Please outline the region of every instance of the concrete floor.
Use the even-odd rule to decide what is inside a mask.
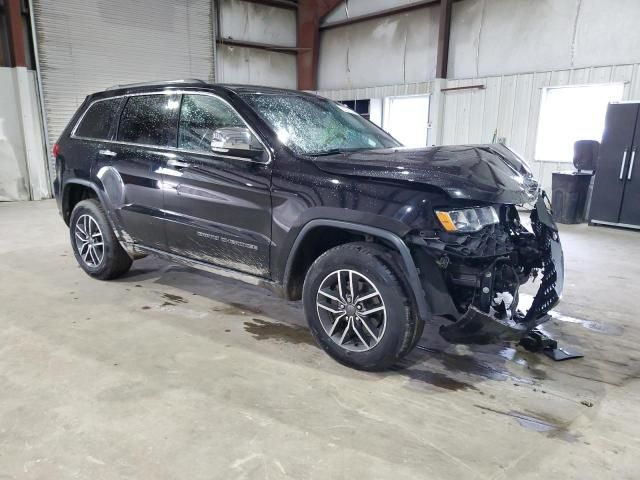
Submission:
[[[274,298],[269,292],[149,258],[136,262],[127,277],[110,283],[92,280],[76,265],[65,228],[52,201],[0,205],[0,479],[93,479],[374,478],[412,479],[559,478],[568,479],[637,478],[640,470],[640,368],[638,303],[640,271],[640,233],[579,225],[561,228],[567,261],[567,282],[558,317],[546,329],[586,354],[584,359],[559,363],[506,346],[456,347],[442,343],[430,327],[404,367],[385,374],[367,374],[339,366],[317,348],[305,328],[300,305]]]

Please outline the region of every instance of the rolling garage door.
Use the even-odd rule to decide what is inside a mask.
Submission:
[[[212,0],[33,0],[33,11],[49,141],[54,143],[77,108],[88,94],[119,84],[182,78],[196,78],[213,81],[214,73],[212,22]]]

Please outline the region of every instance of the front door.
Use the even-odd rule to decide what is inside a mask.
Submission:
[[[225,101],[213,94],[183,94],[179,121],[178,148],[173,159],[167,161],[164,168],[164,186],[168,249],[173,253],[196,260],[264,277],[269,276],[269,257],[271,233],[271,165],[267,156],[257,159],[234,155],[232,151],[212,150],[212,140],[223,131],[244,132],[251,137],[250,142],[258,143],[257,138],[236,111]]]

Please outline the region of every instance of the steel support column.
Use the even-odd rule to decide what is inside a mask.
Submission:
[[[315,90],[317,87],[317,74],[319,51],[319,29],[322,18],[332,11],[342,0],[299,0],[298,4],[297,23],[297,47],[299,50],[297,56],[298,89],[305,90]]]
[[[441,0],[440,4],[437,55],[436,78],[447,78],[447,73],[449,53],[449,45],[451,25],[451,13],[453,0]]]
[[[11,62],[13,67],[26,67],[25,40],[24,42],[23,25],[21,7],[21,0],[7,0],[5,3],[7,10],[7,19],[9,35],[10,52]]]

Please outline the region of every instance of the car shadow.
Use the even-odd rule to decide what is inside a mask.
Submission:
[[[161,291],[160,299],[167,305],[180,307],[187,303],[190,296],[197,295],[212,301],[210,313],[239,316],[242,320],[245,332],[258,341],[269,340],[297,345],[305,344],[315,348],[319,348],[307,327],[301,303],[284,300],[269,290],[192,268],[168,263],[160,259],[147,257],[136,262],[131,270],[117,281],[125,283],[150,282],[158,286],[164,286],[183,291],[183,295]],[[414,385],[424,385],[446,390],[478,390],[476,384],[487,380],[508,381],[519,384],[532,385],[546,378],[545,370],[540,367],[541,357],[515,347],[508,343],[485,345],[462,346],[449,344],[440,335],[438,331],[440,324],[427,323],[421,339],[412,351],[389,371],[366,374],[376,378],[385,378],[389,376],[401,376]]]

